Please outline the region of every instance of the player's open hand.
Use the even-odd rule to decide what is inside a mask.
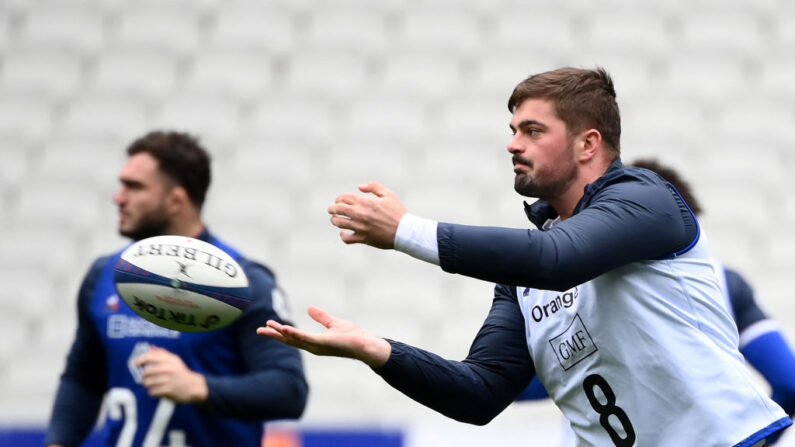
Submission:
[[[135,362],[136,366],[142,368],[142,385],[146,387],[151,396],[169,398],[179,403],[192,403],[206,401],[208,390],[204,376],[189,369],[181,358],[168,350],[152,345],[149,350],[138,357]]]
[[[358,325],[350,321],[337,318],[326,312],[311,305],[308,309],[309,316],[328,329],[322,333],[309,333],[288,325],[284,325],[272,320],[267,321],[266,326],[257,329],[257,333],[320,356],[331,356],[351,358],[360,360],[372,367],[382,366],[388,360],[391,353],[391,345],[384,339],[373,335],[367,332]]]
[[[344,193],[337,197],[334,204],[329,206],[328,211],[331,216],[331,223],[341,229],[340,236],[345,244],[362,243],[384,249],[394,248],[394,242],[399,222],[407,210],[397,195],[379,182],[372,181],[357,187],[361,192],[373,194],[363,195],[352,193]]]

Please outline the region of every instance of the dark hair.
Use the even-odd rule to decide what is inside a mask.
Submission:
[[[685,181],[675,169],[669,166],[664,165],[660,163],[655,159],[638,159],[631,164],[632,166],[644,168],[655,172],[675,187],[694,214],[698,215],[702,212],[702,208],[692,192],[689,183]]]
[[[192,202],[200,209],[203,205],[211,179],[210,158],[209,154],[200,144],[198,139],[188,134],[172,131],[152,131],[132,142],[127,150],[128,156],[144,152],[154,157],[158,162],[160,171],[185,189]]]
[[[546,99],[554,102],[557,115],[567,125],[570,135],[592,128],[597,129],[610,149],[618,156],[620,152],[620,139],[621,129],[619,108],[616,102],[616,94],[611,76],[601,67],[592,70],[566,67],[530,76],[515,87],[508,101],[508,109],[512,113],[526,100],[532,98]]]

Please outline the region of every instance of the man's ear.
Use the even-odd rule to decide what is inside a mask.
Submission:
[[[597,155],[599,151],[604,149],[601,133],[597,130],[592,128],[585,131],[581,134],[579,143],[581,149],[579,156],[580,161],[588,161],[592,159]]]
[[[177,185],[171,188],[167,195],[166,202],[168,211],[172,214],[179,214],[186,206],[190,206],[191,202],[187,192],[184,187]]]

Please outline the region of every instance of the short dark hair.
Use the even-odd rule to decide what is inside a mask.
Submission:
[[[630,164],[633,166],[644,168],[655,172],[675,187],[695,215],[699,215],[703,210],[693,193],[688,182],[684,180],[678,172],[672,167],[661,164],[657,159],[639,159]]]
[[[566,67],[530,76],[519,83],[512,92],[508,102],[508,109],[512,113],[526,100],[531,98],[546,99],[554,102],[556,114],[567,126],[571,135],[589,128],[596,128],[601,134],[603,139],[617,157],[620,153],[620,141],[621,127],[619,110],[616,100],[616,94],[612,79],[605,69],[598,67],[592,70]]]
[[[156,130],[148,133],[132,142],[127,149],[128,156],[140,153],[148,153],[158,161],[160,171],[186,190],[191,201],[201,210],[211,181],[210,156],[207,151],[203,148],[196,137],[181,132]]]

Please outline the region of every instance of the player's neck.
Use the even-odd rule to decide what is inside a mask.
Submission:
[[[573,215],[575,209],[584,195],[586,186],[592,183],[602,176],[608,168],[609,164],[600,163],[602,164],[590,164],[582,168],[579,172],[579,174],[565,192],[558,197],[547,201],[558,213],[561,220],[565,220]]]
[[[204,230],[204,226],[200,219],[193,219],[185,221],[173,221],[168,230],[167,234],[197,238]]]

